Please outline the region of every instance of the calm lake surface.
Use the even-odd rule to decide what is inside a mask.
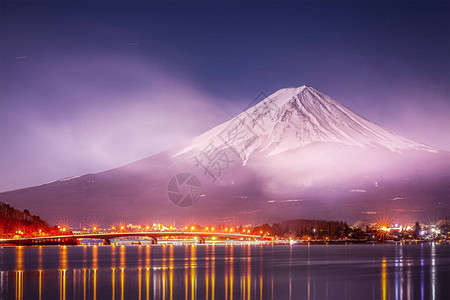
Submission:
[[[450,299],[450,245],[423,244],[425,245],[298,245],[291,246],[271,245],[233,246],[229,245],[165,246],[159,245],[93,246],[0,247],[0,299],[212,299],[408,299]]]

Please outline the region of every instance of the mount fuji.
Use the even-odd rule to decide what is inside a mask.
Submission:
[[[356,220],[372,220],[381,214],[405,221],[419,220],[437,212],[441,218],[448,218],[450,199],[450,153],[402,137],[370,122],[311,86],[280,89],[230,120],[174,148],[127,165],[100,173],[62,179],[48,184],[8,192],[0,193],[0,200],[20,209],[28,209],[50,221],[67,216],[76,223],[95,217],[106,225],[122,220],[128,220],[132,223],[147,221],[180,223],[189,222],[205,223],[214,222],[227,222],[231,224],[245,224],[277,221],[292,218],[310,218]]]
[[[233,126],[241,126],[247,129],[238,143],[231,141],[224,141],[224,145],[228,145],[240,149],[247,148],[246,144],[251,143],[252,147],[244,151],[241,158],[245,162],[255,150],[261,151],[270,150],[269,155],[281,153],[294,149],[301,148],[316,142],[327,143],[336,143],[348,146],[354,146],[363,148],[374,147],[382,148],[401,153],[407,150],[423,150],[431,152],[437,152],[437,150],[423,144],[414,142],[394,134],[364,119],[331,98],[313,88],[306,86],[302,86],[298,88],[289,88],[279,90],[256,105],[227,122],[195,138],[192,142],[184,151],[196,148],[201,149],[228,127]]]

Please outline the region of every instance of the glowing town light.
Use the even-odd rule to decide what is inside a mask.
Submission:
[[[208,227],[204,228],[207,230],[210,228]]]
[[[215,229],[213,226],[211,230],[214,231]]]
[[[191,226],[191,230],[194,230],[196,228],[193,226]]]
[[[111,229],[114,230],[116,229],[115,226],[112,226]]]
[[[230,232],[233,232],[233,229],[231,227]]]
[[[150,227],[148,224],[146,227],[147,231]]]
[[[172,230],[173,230],[173,226],[170,226],[169,229]]]
[[[121,226],[120,229],[123,230],[124,228],[124,226]]]
[[[94,226],[93,229],[95,232],[97,229],[97,227]]]

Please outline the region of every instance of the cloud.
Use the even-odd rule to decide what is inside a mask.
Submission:
[[[7,147],[3,148],[3,156],[0,161],[4,168],[2,172],[10,178],[0,190],[4,190],[38,184],[70,176],[97,172],[116,167],[150,156],[184,142],[233,116],[239,109],[234,107],[225,100],[210,95],[205,92],[189,78],[183,78],[170,68],[165,69],[152,62],[125,60],[118,57],[85,57],[85,58],[54,60],[50,66],[42,68],[38,77],[34,73],[29,75],[28,87],[13,94],[22,101],[10,104],[8,114],[17,124],[9,123],[17,138]],[[1,160],[14,159],[16,163],[8,166]]]

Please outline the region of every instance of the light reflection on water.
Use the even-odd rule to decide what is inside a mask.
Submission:
[[[171,246],[162,245],[70,247],[0,247],[0,299],[184,299],[230,300],[237,299],[437,299],[450,299],[448,284],[450,271],[450,245],[425,244],[421,245],[329,245],[298,246],[200,245]]]

